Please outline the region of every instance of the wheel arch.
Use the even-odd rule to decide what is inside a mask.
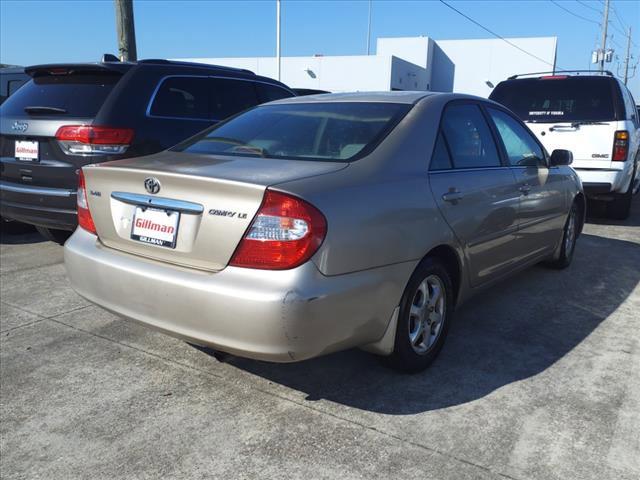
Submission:
[[[580,221],[578,231],[579,234],[581,234],[585,223],[586,222],[586,218],[587,204],[585,195],[581,192],[578,192],[573,201],[577,204],[580,209],[580,213],[579,217]]]
[[[435,258],[441,261],[450,274],[454,290],[454,302],[457,303],[462,282],[462,263],[458,253],[454,247],[446,244],[441,244],[431,249],[423,258],[420,263],[429,258]]]

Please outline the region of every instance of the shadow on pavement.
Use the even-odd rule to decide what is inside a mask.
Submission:
[[[441,355],[427,371],[416,375],[399,374],[383,366],[376,357],[357,350],[353,350],[294,364],[272,364],[228,356],[227,362],[238,368],[307,394],[307,401],[323,399],[364,410],[388,414],[404,415],[458,405],[484,397],[500,387],[538,374],[554,364],[581,342],[628,297],[640,279],[640,248],[635,243],[583,234],[579,240],[573,265],[567,270],[557,271],[537,266],[527,270],[494,288],[479,294],[458,311]]]

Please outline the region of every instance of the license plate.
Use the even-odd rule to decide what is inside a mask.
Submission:
[[[33,162],[38,161],[39,155],[39,145],[37,141],[25,141],[15,140],[15,158],[19,160]]]
[[[131,234],[131,238],[141,242],[169,248],[175,248],[180,215],[179,212],[167,210],[151,208],[136,207]]]

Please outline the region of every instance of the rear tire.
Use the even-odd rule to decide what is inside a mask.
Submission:
[[[435,359],[439,353],[445,341],[454,309],[454,293],[451,277],[445,266],[435,258],[427,258],[418,267],[410,279],[401,299],[393,353],[385,359],[392,368],[409,373],[417,373],[427,368]]]
[[[626,192],[614,194],[614,198],[613,201],[609,202],[606,207],[606,211],[607,217],[618,220],[626,220],[629,216],[632,202],[635,173],[635,167],[634,169],[634,173],[631,178],[629,186]]]
[[[37,226],[36,228],[39,233],[45,238],[50,241],[63,245],[73,232],[64,230],[53,229],[42,227]]]
[[[0,226],[2,233],[7,234],[13,235],[18,234],[28,233],[33,231],[33,226],[23,223],[16,221],[10,220],[0,217]]]
[[[561,249],[559,258],[548,263],[552,268],[561,269],[567,268],[572,262],[578,233],[580,229],[578,212],[579,214],[580,208],[575,200],[571,208],[564,227],[563,232]]]

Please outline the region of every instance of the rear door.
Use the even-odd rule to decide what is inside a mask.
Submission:
[[[606,76],[553,76],[512,80],[503,82],[496,87],[489,98],[506,106],[525,122],[549,152],[558,149],[571,150],[574,156],[573,168],[610,169],[614,136],[621,113],[620,95],[613,79]]]
[[[520,196],[518,215],[519,241],[516,246],[520,259],[524,261],[553,250],[560,238],[568,208],[567,188],[565,188],[566,175],[557,167],[548,168],[545,151],[521,122],[505,111],[494,107],[486,107],[498,134],[502,147],[515,177]]]
[[[489,126],[478,104],[474,102],[456,103],[446,108],[442,118],[440,131],[430,166],[430,183],[433,195],[443,215],[464,248],[472,286],[479,286],[502,275],[511,269],[517,259],[516,243],[517,238],[519,195],[512,171],[503,163]]]
[[[76,168],[90,162],[92,157],[66,154],[62,151],[55,138],[57,130],[64,125],[90,125],[108,96],[121,77],[121,73],[110,71],[77,71],[62,68],[54,72],[40,72],[5,101],[0,107],[0,160],[2,164],[1,177],[2,181],[33,186],[76,189]]]

